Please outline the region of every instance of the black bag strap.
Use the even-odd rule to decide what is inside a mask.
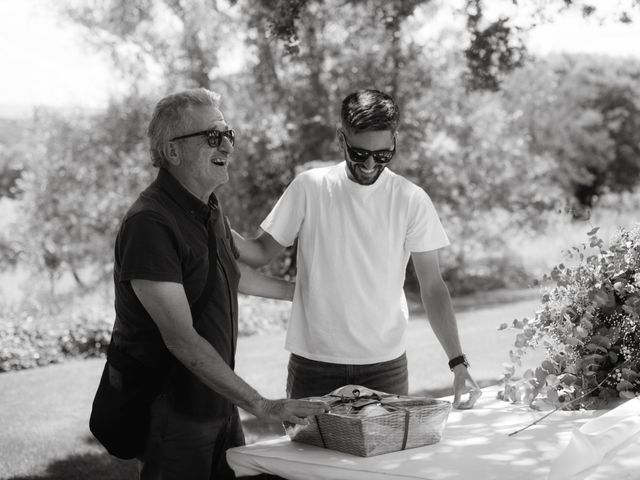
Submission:
[[[215,230],[215,225],[222,213],[216,201],[210,199],[208,204],[211,209],[210,216],[206,223],[208,239],[208,247],[209,267],[208,274],[205,286],[198,298],[191,308],[192,318],[194,322],[203,312],[211,296],[215,282],[215,276],[217,269],[217,258],[218,254],[217,245],[217,240]]]

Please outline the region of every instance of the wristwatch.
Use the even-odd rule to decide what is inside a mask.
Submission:
[[[448,365],[451,371],[453,371],[454,367],[461,364],[462,364],[469,369],[470,365],[467,359],[466,355],[462,354],[462,355],[452,358],[454,359],[449,360]]]

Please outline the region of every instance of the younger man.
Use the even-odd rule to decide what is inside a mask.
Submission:
[[[240,260],[252,266],[263,266],[298,237],[297,280],[285,347],[291,352],[286,393],[293,398],[323,395],[346,384],[356,384],[390,393],[406,395],[408,391],[407,361],[405,353],[408,310],[403,289],[407,261],[412,258],[421,289],[421,298],[437,338],[450,359],[449,365],[454,374],[454,405],[459,408],[472,408],[481,392],[467,370],[468,364],[462,350],[448,290],[441,276],[437,250],[450,244],[433,205],[425,190],[387,169],[396,152],[399,109],[391,97],[377,90],[361,90],[348,95],[342,103],[342,126],[337,133],[346,160],[334,166],[306,171],[295,178],[261,225],[262,233],[256,239],[246,240],[236,233],[234,237],[240,252]],[[461,404],[461,395],[470,393],[469,399]]]

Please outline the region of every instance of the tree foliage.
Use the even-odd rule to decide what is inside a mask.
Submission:
[[[14,198],[16,193],[15,189],[16,183],[25,164],[28,160],[30,154],[25,135],[31,125],[30,121],[22,119],[22,120],[9,121],[0,119],[0,197]]]
[[[467,66],[467,87],[472,90],[497,90],[506,74],[523,65],[528,55],[522,35],[539,24],[553,21],[554,17],[568,10],[579,11],[584,18],[597,16],[601,11],[590,2],[582,0],[563,0],[526,2],[515,0],[504,2],[508,7],[494,19],[484,15],[488,5],[482,0],[465,0],[463,11],[466,21],[468,43],[464,50]],[[304,40],[300,34],[305,18],[313,15],[313,7],[324,4],[326,0],[260,0],[260,15],[268,24],[268,31],[284,43],[287,53],[297,54]],[[345,0],[335,6],[347,16],[350,6],[364,6],[367,11],[382,12],[381,20],[391,41],[398,43],[403,24],[416,8],[435,4],[435,0]],[[624,23],[631,23],[640,6],[636,0],[630,5],[617,6],[613,11],[614,20]],[[529,15],[516,15],[517,10],[528,9]],[[523,25],[521,18],[527,19]]]
[[[486,90],[497,91],[500,87],[501,80],[504,75],[523,65],[527,55],[527,51],[523,41],[513,32],[518,29],[511,25],[508,17],[501,17],[483,27],[483,9],[481,0],[467,0],[467,28],[471,36],[469,46],[464,50],[468,67],[467,78],[468,88],[472,90]]]
[[[402,111],[397,157],[392,168],[425,187],[436,203],[453,243],[444,261],[446,276],[458,282],[476,278],[477,283],[459,286],[460,293],[487,283],[487,277],[510,282],[508,272],[516,271],[505,246],[505,236],[515,229],[539,227],[540,212],[555,206],[567,192],[578,197],[578,187],[597,183],[598,192],[636,184],[638,115],[634,86],[635,66],[609,73],[606,61],[596,68],[588,61],[567,60],[554,65],[541,62],[510,71],[527,59],[516,34],[520,31],[508,16],[489,18],[481,1],[467,1],[463,11],[470,45],[461,49],[460,31],[447,31],[427,45],[414,34],[439,7],[434,1],[328,0],[220,1],[204,0],[96,0],[65,3],[66,18],[86,27],[87,38],[99,51],[107,53],[124,81],[126,95],[100,114],[71,116],[45,113],[38,119],[41,144],[33,153],[34,161],[20,180],[25,258],[52,274],[70,268],[82,281],[82,270],[93,265],[100,273],[110,268],[113,237],[124,210],[153,175],[144,135],[151,108],[160,97],[181,87],[206,86],[222,93],[224,115],[239,134],[229,180],[219,193],[235,228],[251,235],[297,171],[317,162],[335,162],[343,159],[335,137],[341,99],[356,88],[375,87],[394,95]],[[245,53],[245,63],[226,68],[240,46]],[[291,273],[293,253],[289,251],[279,267]],[[478,72],[471,81],[469,66]],[[623,174],[611,173],[623,164]]]
[[[510,101],[517,105],[521,112],[519,123],[528,134],[529,149],[535,154],[553,158],[557,166],[554,173],[556,182],[573,197],[578,204],[584,207],[592,207],[603,193],[629,191],[638,183],[640,172],[640,109],[639,94],[640,62],[610,59],[605,57],[563,56],[535,62],[515,73],[504,90],[510,94]]]
[[[213,70],[219,66],[221,45],[228,45],[227,39],[234,37],[234,27],[239,24],[229,14],[224,2],[209,0],[110,0],[106,1],[92,0],[79,0],[65,2],[61,7],[64,14],[75,23],[85,27],[87,33],[86,38],[100,51],[107,53],[128,82],[135,82],[140,89],[152,84],[170,90],[187,86],[209,87]]]
[[[115,232],[125,208],[149,180],[151,171],[144,139],[144,131],[148,110],[147,102],[136,99],[125,99],[119,104],[113,104],[106,111],[94,116],[77,115],[69,117],[48,111],[40,111],[36,129],[41,141],[34,155],[38,161],[23,173],[19,181],[21,220],[15,226],[20,242],[20,249],[27,263],[49,274],[53,283],[63,270],[70,271],[82,286],[86,283],[83,279],[83,271],[90,267],[89,275],[102,279],[110,270]]]

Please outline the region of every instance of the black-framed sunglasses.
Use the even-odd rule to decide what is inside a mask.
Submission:
[[[387,149],[372,151],[351,146],[347,140],[345,134],[341,133],[345,142],[348,154],[351,160],[355,163],[364,163],[370,156],[373,157],[374,161],[379,164],[386,164],[390,162],[395,154],[396,148],[396,136],[393,137],[393,145],[392,149],[386,150]]]
[[[198,132],[184,135],[173,138],[169,141],[173,141],[192,137],[201,136],[206,136],[208,145],[212,148],[218,148],[222,142],[222,138],[225,137],[229,140],[232,146],[235,145],[235,134],[234,130],[230,129],[226,130],[221,130],[211,129],[207,130]]]

